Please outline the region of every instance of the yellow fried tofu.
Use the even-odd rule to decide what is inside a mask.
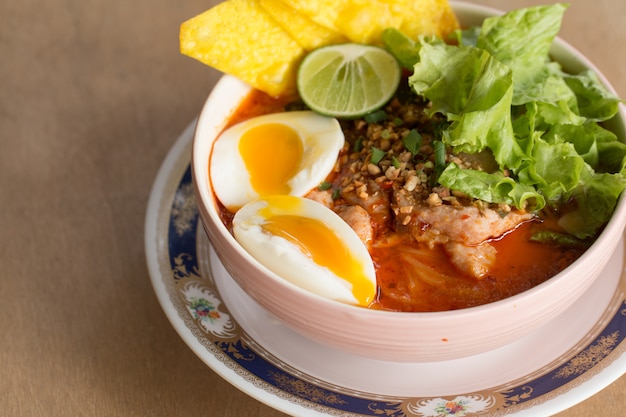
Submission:
[[[294,39],[306,50],[309,51],[327,45],[348,42],[347,38],[337,31],[321,25],[315,22],[305,15],[297,11],[280,0],[260,0],[260,4],[278,23]]]
[[[198,60],[218,70],[236,77],[256,88],[273,96],[292,94],[296,91],[296,69],[305,52],[302,46],[291,37],[260,5],[258,0],[228,0],[183,23],[180,29],[180,49],[182,53]]]

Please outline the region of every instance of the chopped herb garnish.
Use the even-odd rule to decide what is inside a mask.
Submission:
[[[363,136],[359,136],[356,140],[353,145],[353,152],[360,152],[363,147],[363,142],[364,138]]]
[[[385,139],[389,139],[390,137],[390,133],[388,129],[384,129],[381,133],[381,138]]]
[[[368,114],[364,116],[364,120],[368,123],[372,124],[373,123],[377,123],[383,121],[387,118],[387,113],[383,110],[379,110],[372,113]]]
[[[332,187],[332,184],[329,182],[325,181],[321,183],[320,183],[319,187],[318,185],[319,190],[323,191],[328,190]]]
[[[385,156],[386,152],[378,148],[372,146],[371,149],[372,153],[370,158],[370,162],[377,165],[382,159]]]
[[[434,134],[435,138],[440,139],[443,137],[443,132],[447,130],[450,126],[450,122],[444,121],[443,121],[435,125],[434,132]]]
[[[414,155],[418,154],[419,151],[422,145],[422,141],[423,141],[422,137],[416,129],[411,129],[409,133],[402,139],[402,141],[406,149]]]
[[[397,117],[395,118],[394,118],[393,122],[395,126],[402,126],[404,124],[404,120],[402,118],[398,117]]]
[[[400,167],[400,162],[395,156],[393,157],[392,158],[392,163],[394,167],[394,168],[399,169]]]
[[[333,190],[332,197],[333,200],[337,200],[341,195],[341,191],[337,188]]]
[[[434,180],[436,181],[441,173],[445,168],[446,163],[445,159],[446,153],[445,145],[442,141],[433,141],[434,155],[435,159],[434,164],[435,171]]]

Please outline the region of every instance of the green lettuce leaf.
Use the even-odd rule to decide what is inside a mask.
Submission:
[[[612,132],[604,128],[594,121],[587,121],[581,125],[561,124],[556,124],[550,127],[543,137],[546,141],[554,143],[560,141],[566,141],[573,144],[577,152],[595,171],[604,172],[619,172],[626,155],[626,144],[618,141],[616,135]]]
[[[534,185],[550,202],[568,198],[570,194],[579,184],[585,165],[583,158],[578,154],[571,143],[563,142],[549,143],[542,139],[537,139],[534,143],[531,162],[525,164],[520,171],[519,176],[525,184]]]
[[[478,41],[478,37],[480,36],[481,28],[476,26],[461,30],[457,30],[455,33],[455,38],[459,45],[468,46],[476,46]]]
[[[616,173],[617,172],[622,173],[622,175],[626,175],[624,168],[626,165],[626,144],[622,143],[617,140],[597,140],[597,145],[599,156],[599,166],[597,171],[600,172]],[[605,132],[609,131],[604,130]]]
[[[515,86],[516,93],[511,103],[515,106],[527,105],[535,102],[535,114],[538,118],[536,122],[538,129],[557,123],[582,124],[585,119],[579,115],[577,97],[564,80],[560,65],[554,63],[550,63],[540,70],[534,72],[532,77],[527,77],[519,81]]]
[[[443,133],[444,142],[453,148],[454,152],[477,153],[489,147],[500,166],[515,169],[520,165],[525,156],[514,137],[511,120],[511,101],[513,89],[510,69],[493,58],[488,52],[474,47],[452,46],[441,43],[432,43],[422,39],[420,51],[420,59],[414,68],[414,72],[409,78],[409,83],[416,93],[428,99],[432,104],[429,112],[444,114],[451,123]]]
[[[412,69],[415,64],[419,61],[419,44],[395,28],[387,28],[382,32],[381,37],[385,47],[397,60],[402,67],[406,69]]]
[[[489,173],[471,169],[461,169],[456,163],[450,163],[439,177],[439,183],[451,189],[460,191],[471,197],[492,203],[503,203],[532,210],[539,210],[545,206],[545,199],[534,187],[527,185],[521,184],[510,177],[505,176],[502,172]]]
[[[610,119],[617,114],[619,103],[622,101],[604,87],[600,82],[596,74],[588,70],[577,75],[563,74],[564,80],[575,95],[580,116],[596,121],[605,121]]]
[[[588,71],[575,75],[566,74],[558,63],[549,61],[549,52],[554,38],[558,32],[566,5],[557,4],[518,10],[485,20],[483,27],[457,32],[458,45],[447,45],[441,40],[421,38],[412,45],[408,42],[394,41],[405,46],[404,54],[411,50],[414,71],[408,82],[415,92],[431,102],[430,113],[440,113],[447,118],[448,123],[441,133],[441,140],[456,153],[477,153],[486,150],[492,153],[501,171],[490,173],[462,168],[450,163],[438,178],[442,185],[488,202],[512,204],[519,208],[539,210],[546,205],[555,205],[573,199],[575,209],[563,217],[562,224],[566,231],[579,238],[591,236],[608,220],[626,184],[626,144],[599,124],[616,116],[621,101],[605,88],[594,74]]]
[[[623,174],[597,173],[587,170],[585,173],[585,180],[573,191],[573,197],[576,201],[577,209],[562,216],[559,222],[560,226],[566,231],[580,239],[584,239],[595,235],[598,229],[602,227],[611,216],[615,208],[617,201],[625,186],[625,180]]]
[[[511,68],[515,85],[513,103],[520,103],[518,96],[526,94],[526,88],[529,84],[533,84],[537,72],[543,72],[549,57],[549,52],[553,41],[559,32],[563,15],[568,6],[564,4],[555,4],[551,5],[531,7],[512,11],[501,16],[494,16],[484,20],[476,46],[488,52],[499,61]]]

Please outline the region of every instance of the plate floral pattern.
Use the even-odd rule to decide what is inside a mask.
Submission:
[[[201,225],[194,195],[189,159],[189,151],[193,129],[189,128],[181,137],[162,168],[152,193],[146,228],[146,248],[157,248],[158,267],[150,270],[154,285],[164,289],[168,299],[161,298],[160,302],[174,308],[178,317],[170,317],[170,321],[181,321],[204,350],[198,354],[210,356],[235,372],[236,378],[243,378],[269,394],[293,403],[295,415],[313,410],[322,415],[360,416],[425,417],[505,416],[528,409],[553,399],[586,381],[611,365],[626,349],[626,300],[623,277],[611,302],[592,336],[564,354],[560,361],[546,366],[529,377],[487,390],[448,396],[426,397],[403,397],[372,395],[316,379],[286,365],[252,340],[235,320],[223,300],[211,274],[201,274],[199,265],[206,252],[198,249],[199,245],[210,245]],[[155,236],[157,242],[147,241]]]

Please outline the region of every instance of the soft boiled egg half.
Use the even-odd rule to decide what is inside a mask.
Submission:
[[[267,268],[284,279],[304,289],[324,297],[351,304],[367,307],[376,297],[376,281],[374,265],[365,245],[351,228],[334,211],[319,203],[302,197],[282,195],[261,198],[248,203],[237,212],[233,220],[233,232],[236,239],[246,251]]]
[[[265,115],[249,119],[234,125],[224,131],[216,141],[211,155],[210,168],[210,176],[216,196],[226,208],[233,212],[255,198],[276,194],[303,195],[322,182],[333,169],[339,152],[344,144],[344,136],[338,121],[333,118],[322,116],[311,111],[292,111]]]

